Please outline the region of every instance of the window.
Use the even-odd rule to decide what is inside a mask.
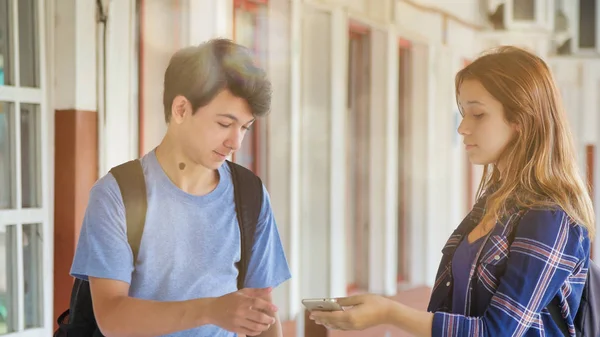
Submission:
[[[553,25],[554,17],[554,2],[546,0],[507,0],[503,2],[492,0],[488,0],[493,8],[492,12],[497,12],[492,15],[491,20],[502,21],[495,23],[503,29],[514,30],[521,30],[538,29],[551,30]]]
[[[517,21],[531,21],[535,20],[535,0],[513,0],[513,19]]]
[[[236,0],[234,3],[234,37],[235,41],[251,49],[255,59],[261,67],[267,68],[268,20],[268,4],[266,0]],[[248,130],[240,148],[234,155],[235,162],[250,169],[256,174],[260,176],[266,181],[267,173],[267,156],[268,152],[267,145],[268,137],[267,130],[268,116],[257,119],[254,123],[252,127]]]
[[[593,56],[600,52],[599,33],[598,19],[600,16],[600,7],[597,0],[579,0],[575,1],[567,0],[556,0],[553,2],[555,9],[555,15],[553,41],[556,53],[560,55],[576,54]]]
[[[43,74],[40,50],[42,46],[40,16],[42,2],[37,0],[0,0],[0,226],[0,335],[14,333],[16,337],[25,333],[29,336],[47,336],[52,327],[44,327],[45,317],[51,316],[53,312],[44,312],[46,294],[50,294],[48,286],[49,275],[43,275],[43,251],[49,247],[44,245],[44,233],[48,233],[50,214],[47,203],[48,189],[48,176],[41,170],[49,165],[42,165],[48,153],[47,130],[44,126],[48,125],[47,109],[44,104]]]
[[[579,13],[579,34],[578,45],[580,49],[593,49],[597,47],[596,40],[596,34],[597,29],[596,25],[597,11],[597,7],[596,0],[580,0]]]

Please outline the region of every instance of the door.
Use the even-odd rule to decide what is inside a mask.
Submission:
[[[349,35],[348,88],[348,118],[346,144],[348,162],[347,191],[347,253],[347,272],[348,292],[368,289],[369,267],[369,229],[370,213],[369,200],[370,158],[369,154],[370,142],[369,104],[370,100],[370,33],[368,28],[351,21]]]
[[[267,65],[268,25],[268,1],[264,0],[236,0],[234,3],[234,27],[233,32],[235,41],[240,44],[250,49],[258,65],[264,69]],[[267,181],[267,161],[268,147],[267,131],[268,115],[256,120],[247,132],[240,149],[234,153],[233,158],[235,162],[251,170],[265,181]]]

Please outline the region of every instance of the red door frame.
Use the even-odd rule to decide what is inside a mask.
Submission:
[[[408,228],[407,207],[405,202],[409,196],[409,189],[404,185],[400,185],[403,187],[398,191],[399,201],[398,227],[397,254],[398,261],[397,282],[400,283],[406,281],[410,278],[408,274],[409,254],[407,250],[407,242],[406,238],[408,233],[407,226]],[[405,89],[409,86],[406,80],[405,74],[403,73],[404,69],[399,68],[399,88],[398,97],[408,93]],[[398,38],[399,56],[401,52],[411,53],[412,48],[412,42],[403,38]],[[398,114],[400,122],[405,122],[409,120],[409,111],[405,111],[405,106],[400,106],[401,102],[399,98]],[[398,125],[400,135],[406,143],[410,141],[403,136],[407,129],[406,125]],[[406,168],[407,166],[408,156],[403,156],[403,163],[399,163],[399,168],[401,164]],[[402,147],[397,150],[402,151],[407,150],[407,144],[404,143]],[[400,264],[401,259],[404,267],[401,271]],[[404,177],[397,177],[405,181]],[[402,67],[402,63],[398,65]],[[404,80],[404,84],[400,83]],[[399,58],[398,62],[402,61]]]

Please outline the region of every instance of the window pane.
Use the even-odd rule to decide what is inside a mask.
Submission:
[[[596,48],[596,0],[580,0],[579,23],[579,48]]]
[[[535,0],[513,0],[513,16],[515,20],[524,21],[531,21],[535,19]]]
[[[25,325],[25,329],[30,328],[42,327],[43,319],[42,312],[43,314],[42,279],[42,249],[43,245],[42,228],[41,224],[28,224],[23,226],[23,260],[24,282]]]
[[[17,288],[16,248],[16,230],[15,226],[7,226],[0,229],[0,335],[15,332],[17,329]]]
[[[37,0],[18,0],[18,7],[19,19],[18,17],[19,35],[20,86],[27,87],[39,87],[39,48],[37,10]]]
[[[21,162],[22,184],[22,208],[28,208],[41,207],[41,197],[40,180],[41,174],[40,169],[41,158],[40,145],[40,130],[39,126],[40,110],[40,106],[36,104],[22,104],[20,105],[21,109]]]
[[[0,0],[0,85],[13,85],[14,83],[12,61],[12,25],[10,0]]]
[[[14,208],[14,192],[15,188],[14,183],[15,181],[13,165],[13,139],[12,135],[14,110],[14,106],[12,103],[4,102],[0,102],[0,187],[0,209]]]

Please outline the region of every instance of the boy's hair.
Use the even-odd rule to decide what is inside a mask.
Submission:
[[[172,102],[176,96],[181,95],[190,101],[194,114],[200,108],[210,103],[217,94],[224,90],[229,90],[233,95],[245,99],[255,117],[265,116],[270,111],[271,97],[271,84],[266,75],[265,71],[256,65],[248,49],[227,39],[213,39],[196,46],[187,47],[178,51],[173,55],[165,72],[163,102],[166,123],[170,122]]]

